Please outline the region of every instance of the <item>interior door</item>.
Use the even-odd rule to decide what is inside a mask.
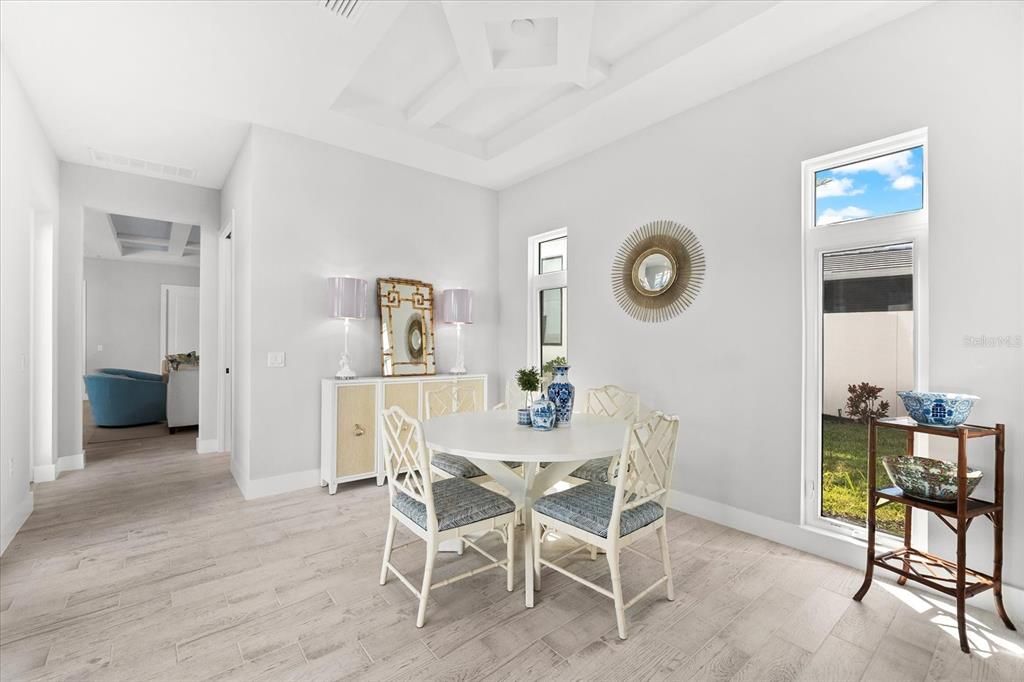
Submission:
[[[172,285],[162,285],[161,290],[161,360],[168,354],[198,352],[199,344],[199,287]]]

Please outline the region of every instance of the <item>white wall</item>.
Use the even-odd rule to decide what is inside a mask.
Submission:
[[[200,286],[200,268],[152,263],[86,258],[84,266],[84,277],[86,284],[86,372],[105,367],[124,368],[157,373],[160,369],[160,301],[162,285]]]
[[[645,402],[682,417],[674,487],[709,508],[739,510],[738,516],[775,526],[800,523],[802,371],[800,163],[805,159],[924,126],[929,127],[930,237],[930,379],[932,389],[968,391],[983,397],[971,418],[980,423],[1007,422],[1009,452],[1019,454],[1024,438],[1024,354],[1019,347],[976,348],[964,344],[965,335],[1022,334],[1021,224],[1022,150],[1022,24],[1020,4],[939,3],[499,193],[499,247],[502,366],[504,378],[524,360],[526,238],[563,225],[569,228],[569,314],[571,379],[580,387],[614,382],[640,391]],[[613,300],[608,275],[617,247],[631,230],[655,218],[671,218],[691,226],[704,245],[708,268],[704,290],[689,311],[664,324],[643,324],[626,317]],[[1024,458],[1007,457],[1006,580],[1024,587],[1024,508]],[[992,535],[983,531],[970,536],[972,560],[985,567]],[[952,534],[936,523],[929,534],[933,548],[949,556]],[[976,458],[980,467],[992,472],[988,456]]]
[[[83,314],[81,300],[84,260],[82,251],[85,209],[201,225],[200,280],[201,284],[200,325],[201,386],[199,440],[216,439],[217,374],[215,370],[217,355],[217,298],[218,280],[217,235],[220,225],[220,191],[114,171],[61,162],[60,177],[59,283],[58,298],[62,307],[58,327],[59,351],[59,455],[68,456],[82,452],[82,376],[84,372],[82,353]]]
[[[238,345],[251,347],[251,365],[240,369],[236,381],[248,384],[249,433],[239,435],[247,441],[251,479],[303,473],[315,484],[319,465],[319,379],[334,374],[343,343],[341,321],[328,319],[327,277],[339,275],[357,276],[373,282],[379,277],[398,276],[433,282],[436,292],[455,286],[474,291],[474,324],[465,329],[466,365],[471,372],[493,372],[496,368],[498,312],[497,289],[496,192],[276,131],[256,127],[240,162],[253,167],[232,172],[233,196],[235,176],[251,173],[252,189],[238,192],[238,203],[225,201],[224,211],[235,208],[239,240],[235,245],[239,281],[251,275],[251,330],[244,329],[246,312],[239,311]],[[351,344],[354,370],[363,375],[380,375],[379,319],[376,304],[370,303],[370,318],[352,325]],[[437,367],[443,371],[455,361],[455,329],[437,323]],[[267,351],[286,351],[287,367],[274,369],[266,367]],[[252,191],[250,219],[244,221],[238,212]]]
[[[58,161],[16,76],[4,55],[0,53],[0,228],[0,553],[4,550],[32,510],[32,494],[30,490],[32,439],[30,406],[32,402],[31,361],[46,349],[34,346],[32,337],[33,313],[31,309],[32,291],[33,236],[36,225],[52,224],[58,218]],[[47,403],[50,396],[37,396]]]

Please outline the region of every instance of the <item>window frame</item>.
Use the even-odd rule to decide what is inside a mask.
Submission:
[[[800,493],[802,525],[811,529],[861,541],[866,540],[867,529],[821,515],[821,421],[823,394],[823,255],[835,251],[909,243],[913,248],[913,316],[914,380],[916,390],[928,390],[928,205],[929,189],[927,128],[922,128],[805,161],[801,166],[802,236],[803,269],[802,276],[803,310],[802,472]],[[825,225],[816,225],[815,196],[815,174],[820,171],[917,146],[922,146],[924,206],[919,210]],[[918,547],[927,550],[927,512],[914,509],[912,513],[912,543]],[[901,539],[880,531],[877,536],[880,546],[896,546],[903,543]],[[927,455],[927,438],[915,435],[915,455]]]
[[[526,365],[540,368],[541,349],[540,334],[540,291],[548,289],[567,288],[569,260],[569,251],[567,242],[562,271],[540,274],[540,243],[568,236],[567,228],[563,227],[528,237],[527,309],[526,340]],[[563,315],[567,314],[567,306],[563,310]],[[566,332],[566,347],[568,333]]]

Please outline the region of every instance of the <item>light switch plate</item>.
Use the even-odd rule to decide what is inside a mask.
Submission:
[[[97,350],[98,352],[102,352],[103,350],[103,346],[104,345],[101,344],[97,345]]]
[[[268,352],[267,357],[267,367],[285,367],[286,361],[285,351],[274,351],[272,352]]]

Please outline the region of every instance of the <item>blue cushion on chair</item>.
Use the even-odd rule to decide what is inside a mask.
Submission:
[[[514,512],[516,506],[509,498],[462,478],[451,478],[433,482],[433,495],[438,521],[438,529],[442,531],[471,524],[479,521]],[[424,504],[397,490],[391,505],[426,531],[426,508]]]
[[[484,471],[464,457],[445,453],[434,453],[431,458],[431,465],[456,478],[473,478],[487,475]]]
[[[613,458],[608,457],[590,460],[583,465],[579,467],[570,474],[573,477],[594,482],[609,483],[608,470]]]
[[[533,509],[538,512],[554,519],[559,520],[598,536],[607,537],[614,501],[615,487],[605,483],[591,482],[542,497],[534,503]],[[663,509],[660,503],[650,501],[622,513],[620,524],[620,536],[624,536],[652,523],[663,516]]]
[[[464,457],[445,453],[433,453],[431,460],[432,465],[454,477],[469,479],[488,475],[483,470]],[[519,463],[514,461],[505,461],[505,465],[512,468],[519,466]]]

